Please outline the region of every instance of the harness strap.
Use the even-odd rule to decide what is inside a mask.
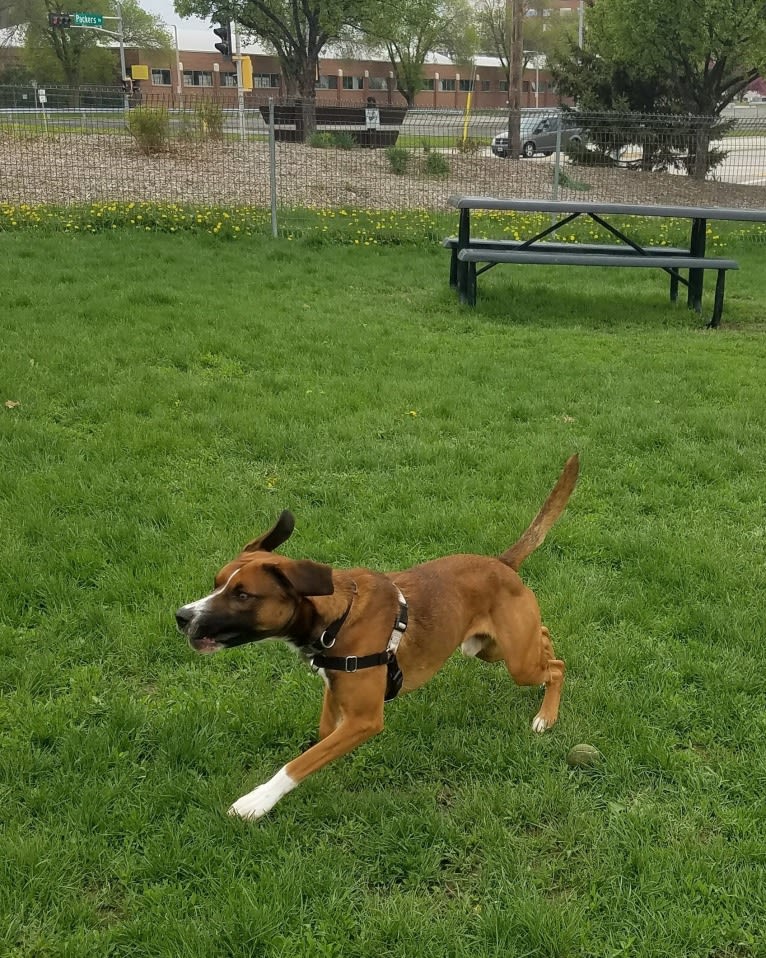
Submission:
[[[406,601],[401,591],[397,589],[399,604],[395,623],[385,651],[364,656],[333,657],[318,653],[313,655],[310,660],[313,668],[350,673],[363,669],[385,665],[387,666],[387,685],[385,701],[393,699],[401,689],[403,678],[396,656],[396,652],[406,629],[408,620],[408,609]],[[324,645],[325,633],[319,641],[327,648],[333,644],[339,630],[345,619],[345,615],[338,621],[330,645]]]

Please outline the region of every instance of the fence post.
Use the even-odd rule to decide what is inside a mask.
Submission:
[[[555,202],[558,198],[560,174],[561,156],[561,151],[562,115],[561,108],[559,108],[556,116],[557,128],[556,137],[555,156],[554,173],[552,189],[552,198]]]
[[[271,218],[272,235],[275,239],[278,235],[277,218],[277,197],[276,172],[275,118],[274,100],[272,96],[269,99],[269,126],[268,130],[269,152],[270,186]]]

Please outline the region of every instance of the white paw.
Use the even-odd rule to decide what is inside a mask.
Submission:
[[[297,783],[292,779],[283,768],[270,780],[238,799],[228,810],[229,815],[236,816],[246,820],[255,820],[265,815],[283,796],[296,787]]]
[[[238,799],[228,810],[228,814],[232,816],[237,816],[246,820],[254,820],[259,818],[266,814],[273,806],[274,802],[268,802],[268,795],[263,793],[267,786],[263,785]]]
[[[532,730],[537,733],[541,733],[545,731],[549,726],[548,722],[540,713],[532,720]]]

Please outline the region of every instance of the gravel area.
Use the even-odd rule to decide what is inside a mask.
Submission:
[[[96,201],[159,201],[210,204],[269,206],[269,145],[259,142],[236,142],[178,145],[171,152],[145,157],[128,135],[63,135],[22,137],[0,133],[0,201],[11,203],[76,203]],[[553,166],[544,160],[501,161],[484,152],[473,154],[444,153],[451,172],[444,177],[427,176],[423,169],[424,153],[412,153],[409,171],[403,176],[392,173],[384,150],[320,150],[296,144],[277,144],[277,200],[283,206],[308,206],[329,209],[347,207],[396,210],[420,208],[434,210],[447,209],[447,198],[455,192],[536,198],[552,196]],[[664,203],[763,208],[766,203],[766,187],[711,182],[697,183],[684,176],[620,170],[598,170],[566,165],[566,180],[558,198],[587,198],[638,203]]]

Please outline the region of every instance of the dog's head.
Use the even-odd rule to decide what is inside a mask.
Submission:
[[[181,607],[176,614],[177,626],[187,637],[192,647],[200,653],[209,653],[263,639],[292,636],[310,597],[331,595],[334,590],[331,567],[306,560],[294,560],[272,554],[273,550],[288,539],[295,527],[291,512],[284,511],[271,529],[246,545],[240,555],[222,568],[215,577],[214,589],[209,595]]]

